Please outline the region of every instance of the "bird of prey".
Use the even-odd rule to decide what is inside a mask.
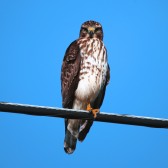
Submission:
[[[80,110],[86,110],[93,113],[94,119],[96,116],[97,111],[98,113],[104,98],[106,87],[109,82],[110,78],[110,69],[107,60],[107,51],[103,42],[103,30],[101,24],[95,21],[85,21],[81,26],[79,38],[71,43],[67,49],[64,56],[62,65],[61,74],[61,82],[62,102],[63,108],[75,109]],[[77,140],[82,141],[84,140],[91,127],[93,123],[93,120],[75,119],[65,119],[65,131],[64,148],[65,152],[69,154],[73,153],[76,147]]]

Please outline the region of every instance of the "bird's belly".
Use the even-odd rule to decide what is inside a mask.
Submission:
[[[87,103],[95,100],[101,88],[101,81],[97,79],[97,76],[93,75],[85,75],[85,77],[80,80],[78,84],[78,86],[75,92],[75,95],[77,99],[82,101],[87,102]]]

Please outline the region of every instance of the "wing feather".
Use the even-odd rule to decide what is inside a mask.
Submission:
[[[68,48],[67,48],[63,61],[61,73],[61,84],[62,102],[62,106],[65,108],[72,108],[74,98],[75,94],[75,91],[77,88],[79,80],[80,62],[80,52],[79,47],[77,43],[77,41],[73,41],[75,42],[72,42]]]

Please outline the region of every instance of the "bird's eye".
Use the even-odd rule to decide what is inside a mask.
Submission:
[[[87,28],[83,28],[84,33],[85,32],[88,32],[88,29]]]
[[[101,31],[101,28],[99,27],[94,30],[97,32]]]

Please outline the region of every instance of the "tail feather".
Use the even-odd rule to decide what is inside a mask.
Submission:
[[[91,127],[93,123],[93,120],[86,120],[70,119],[65,119],[65,134],[64,145],[64,149],[67,154],[71,154],[75,151],[76,147],[77,139],[82,142],[85,138]]]
[[[73,153],[76,147],[77,139],[76,137],[71,134],[69,130],[67,130],[65,135],[64,144],[64,149],[66,153],[71,154]]]
[[[80,120],[74,119],[69,119],[65,120],[65,134],[64,145],[64,149],[66,153],[71,154],[73,153],[76,147],[77,140],[79,132],[80,122]]]

